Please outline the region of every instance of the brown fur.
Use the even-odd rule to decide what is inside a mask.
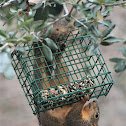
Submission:
[[[79,104],[75,104],[77,105],[73,107],[66,117],[66,125],[64,126],[98,126],[99,113],[99,109],[98,105],[96,101],[94,101],[88,104],[89,105],[84,106],[83,102],[80,102]],[[98,116],[96,119],[96,115],[98,114]]]
[[[64,106],[63,108],[59,108],[52,110],[50,110],[44,113],[40,113],[40,121],[42,124],[42,126],[98,126],[99,114],[99,109],[98,105],[96,101],[94,101],[85,106],[84,105],[85,102],[83,101],[76,103],[71,106]],[[97,116],[98,114],[98,118]]]
[[[51,76],[52,73],[49,72],[53,69],[53,63],[54,62],[51,62],[47,61],[44,57],[42,58],[38,58],[41,57],[41,53],[40,54],[35,54],[36,60],[36,64],[38,64],[34,66],[37,68],[38,66],[40,69],[40,71],[37,70],[36,72],[39,73],[39,77],[44,79],[41,79],[42,84],[38,87],[41,89],[41,88],[45,89],[49,87],[61,84],[67,83],[69,81],[68,78],[69,80],[68,75],[68,70],[66,65],[62,59],[62,56],[60,52],[58,55],[54,56],[55,60],[54,59],[55,63],[54,64],[56,64],[55,68],[56,66],[55,70],[54,68],[55,74],[57,76],[53,76],[52,80],[51,77],[48,76]],[[63,48],[62,50],[64,50],[65,46],[66,47],[65,43],[61,43],[59,46]],[[43,52],[41,47],[39,50],[38,48],[34,50],[36,52],[34,53],[38,52]],[[34,47],[38,47],[38,45],[36,44],[34,44]],[[39,43],[39,47],[40,46],[43,44]],[[61,46],[64,45],[64,47]]]

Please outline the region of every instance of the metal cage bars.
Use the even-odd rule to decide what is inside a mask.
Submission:
[[[80,33],[75,33],[71,32],[68,39],[63,41],[57,42],[55,44],[64,43],[66,44],[66,49],[63,51],[59,50],[58,52],[53,52],[54,58],[53,63],[49,63],[46,59],[42,51],[42,44],[35,42],[37,43],[31,43],[25,44],[23,45],[26,50],[27,53],[25,57],[21,56],[18,52],[14,52],[12,53],[12,57],[13,59],[12,64],[14,68],[18,79],[31,107],[34,114],[35,114],[39,111],[44,111],[58,107],[61,107],[68,104],[71,104],[80,100],[79,98],[84,95],[87,94],[92,94],[91,97],[92,98],[96,97],[97,98],[104,95],[106,96],[109,92],[114,82],[112,78],[111,73],[108,69],[100,50],[98,49],[96,53],[92,55],[89,55],[89,49],[91,45],[96,42],[88,35],[82,36],[81,37]],[[67,87],[68,92],[67,94],[63,94],[58,90],[59,95],[55,97],[51,95],[50,88],[55,88],[59,85],[62,86],[66,86],[70,83],[74,83],[77,88],[78,88],[76,84],[80,78],[87,79],[92,77],[94,84],[95,82],[95,86],[89,88],[86,83],[86,89],[79,90],[79,89],[73,92],[70,92],[69,88]],[[41,92],[45,89],[49,91],[50,97],[46,99],[44,99]],[[82,92],[88,90],[90,90],[93,89],[92,92],[87,92],[84,94],[79,94],[79,92]],[[61,55],[62,62],[56,62],[61,59],[59,59],[58,55]],[[67,97],[65,96],[70,96],[66,98],[68,99],[63,99],[63,97]],[[65,71],[66,68],[69,71]],[[74,98],[76,93],[76,99]],[[53,106],[51,106],[51,105],[53,101]],[[84,77],[87,76],[88,74],[88,77]],[[68,81],[65,80],[67,79]],[[48,83],[49,85],[46,84]],[[57,99],[60,98],[62,99]]]

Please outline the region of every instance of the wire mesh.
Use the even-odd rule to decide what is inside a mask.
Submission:
[[[37,114],[38,112],[56,108],[56,107],[60,107],[80,101],[80,99],[86,95],[90,95],[90,98],[98,98],[103,95],[106,96],[109,92],[114,82],[103,57],[99,48],[95,54],[89,55],[89,48],[96,42],[88,35],[83,36],[79,33],[74,32],[70,32],[69,37],[63,41],[56,41],[56,43],[59,47],[58,51],[53,51],[53,62],[49,62],[44,55],[42,49],[42,43],[38,42],[29,43],[22,45],[26,50],[26,56],[22,56],[16,51],[11,54],[13,59],[12,64],[16,73],[18,79],[31,107],[34,114]],[[90,81],[94,84],[91,86],[89,86],[88,83]],[[81,88],[77,85],[82,84],[85,86]],[[75,90],[71,89],[72,86]],[[65,44],[65,50],[63,46],[64,46]]]

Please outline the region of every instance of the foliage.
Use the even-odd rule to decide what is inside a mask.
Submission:
[[[116,64],[114,66],[115,71],[118,73],[119,72],[123,72],[126,68],[126,48],[122,47],[121,46],[120,50],[124,57],[125,58],[111,58],[110,60],[111,62],[115,62]]]
[[[20,46],[16,46],[22,43],[32,42],[33,41],[38,42],[38,41],[42,43],[43,47],[43,52],[47,59],[47,60],[51,61],[53,60],[52,51],[53,50],[57,50],[58,48],[57,46],[52,39],[49,38],[49,37],[53,30],[53,24],[63,19],[66,19],[69,23],[72,19],[74,21],[73,23],[74,27],[77,27],[82,34],[88,34],[92,36],[98,43],[92,46],[89,51],[91,55],[92,54],[95,53],[99,44],[106,46],[122,41],[124,40],[119,38],[111,34],[111,31],[115,28],[115,24],[112,23],[108,18],[110,14],[110,13],[114,8],[116,6],[126,8],[126,2],[124,1],[114,0],[108,1],[110,0],[88,0],[84,2],[80,0],[71,0],[67,1],[59,0],[60,1],[53,0],[49,0],[37,2],[37,0],[9,0],[9,2],[6,0],[0,0],[0,15],[1,21],[2,19],[4,23],[3,26],[8,26],[8,29],[3,30],[3,28],[0,28],[0,73],[2,73],[9,79],[13,79],[14,77],[14,72],[13,68],[11,64],[11,53],[13,50],[17,50],[20,54],[25,55],[25,50]],[[109,60],[116,63],[115,68],[116,73],[125,70],[126,66],[125,65],[125,59],[115,58]],[[16,20],[15,30],[9,30],[10,25],[8,25],[14,21]],[[122,51],[124,57],[126,57],[126,49],[122,48],[121,49],[121,53]],[[43,28],[48,28],[43,36],[41,32]],[[81,17],[83,18],[77,18],[79,13],[81,13]],[[70,11],[68,11],[67,7],[71,7]],[[75,16],[73,10],[77,12]],[[61,14],[62,11],[64,11],[64,15]],[[9,10],[9,14],[8,12],[7,10]],[[48,56],[47,54],[48,51]]]

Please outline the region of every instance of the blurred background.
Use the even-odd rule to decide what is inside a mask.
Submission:
[[[120,47],[124,46],[123,43],[118,43],[113,45],[105,47],[106,46],[100,46],[101,51],[108,66],[110,71],[111,71],[115,82],[109,94],[105,97],[104,96],[99,98],[98,100],[100,108],[101,115],[99,123],[99,126],[125,126],[126,124],[126,71],[121,74],[119,74],[115,73],[113,68],[114,64],[108,60],[111,58],[118,57],[122,57],[122,55],[119,50]],[[0,126],[38,126],[38,122],[36,116],[32,114],[32,110],[31,109],[20,85],[16,77],[15,78],[14,80],[9,80],[5,79],[0,73]],[[126,21],[125,23],[126,17],[126,13],[124,9],[120,8],[115,8],[115,10],[111,13],[111,17],[110,17],[113,23],[117,25],[113,32],[114,35],[120,38],[124,38],[126,41]],[[0,22],[0,27],[2,27],[2,25]]]

